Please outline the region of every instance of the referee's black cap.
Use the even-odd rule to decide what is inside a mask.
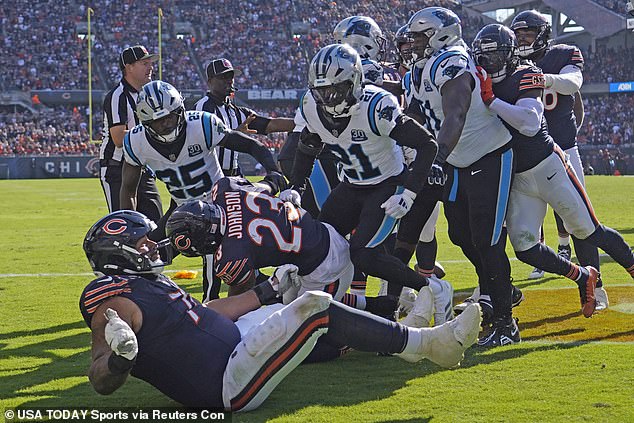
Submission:
[[[149,59],[152,61],[157,61],[160,57],[156,54],[150,54],[144,46],[140,45],[135,45],[127,48],[122,51],[119,58],[119,65],[122,70],[125,68],[125,65],[130,65],[138,61]]]
[[[207,66],[206,69],[207,78],[209,79],[218,75],[223,74],[229,72],[234,72],[234,76],[238,76],[243,73],[238,69],[234,69],[232,63],[228,59],[222,58],[212,60]]]

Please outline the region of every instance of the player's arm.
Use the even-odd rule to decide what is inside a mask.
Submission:
[[[301,189],[305,184],[312,171],[315,159],[323,149],[323,143],[321,139],[317,134],[310,132],[306,126],[301,133],[294,159],[292,172],[290,180],[291,185]]]
[[[574,114],[578,130],[583,124],[585,111],[582,97],[579,91],[577,91],[574,96],[573,114]]]
[[[583,77],[581,69],[578,66],[570,64],[563,67],[558,74],[544,74],[544,87],[565,95],[573,95],[580,90],[583,83]]]
[[[110,137],[115,145],[117,147],[121,148],[123,145],[123,141],[124,137],[128,131],[125,124],[119,124],[109,128]]]
[[[123,210],[136,210],[137,204],[137,190],[141,175],[142,167],[133,165],[124,160],[122,170],[122,179],[119,197],[120,201],[120,208]]]
[[[228,131],[228,132],[219,143],[220,146],[239,152],[247,153],[253,157],[269,172],[280,172],[280,171],[271,153],[265,145],[254,139],[239,131]]]
[[[438,160],[443,163],[456,146],[460,138],[466,119],[467,113],[471,104],[471,94],[475,86],[475,82],[470,73],[465,72],[455,78],[449,80],[443,84],[441,89],[442,103],[442,107],[445,118],[437,135],[438,151]]]
[[[482,69],[478,67],[478,77],[480,81],[481,96],[484,103],[502,119],[522,134],[528,136],[534,136],[540,130],[541,126],[544,108],[541,99],[543,91],[543,79],[536,76],[532,77],[530,82],[520,82],[519,89],[520,90],[518,100],[513,104],[504,101],[494,95],[490,76]]]
[[[419,192],[435,159],[438,150],[438,146],[435,141],[431,133],[415,120],[403,114],[397,118],[396,125],[389,135],[400,145],[416,149],[416,155],[414,160],[410,166],[410,170],[404,188],[415,193]]]
[[[402,95],[404,92],[404,90],[400,81],[396,81],[384,80],[382,85],[380,86],[384,89],[397,97]]]
[[[142,325],[142,313],[137,305],[129,299],[121,297],[114,297],[103,302],[96,310],[91,321],[92,341],[92,361],[89,371],[89,379],[96,392],[103,395],[109,395],[124,384],[134,364],[138,350],[135,333],[139,331]],[[117,316],[112,315],[112,311],[116,312]]]

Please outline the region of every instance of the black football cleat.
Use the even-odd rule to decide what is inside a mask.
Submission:
[[[498,320],[493,323],[493,330],[488,334],[478,340],[478,346],[488,348],[503,346],[521,342],[520,332],[517,323],[517,319],[513,318],[506,318]]]

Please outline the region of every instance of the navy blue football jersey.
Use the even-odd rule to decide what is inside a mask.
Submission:
[[[106,300],[114,296],[121,296],[131,300],[142,310],[143,320],[141,330],[136,334],[139,346],[139,351],[136,362],[130,374],[149,383],[171,398],[186,406],[223,408],[222,393],[223,374],[230,355],[241,339],[238,328],[231,320],[204,306],[164,275],[130,275],[126,276],[107,276],[92,281],[84,290],[80,298],[80,309],[86,324],[90,327],[94,311]]]
[[[317,268],[326,257],[330,247],[330,236],[326,227],[304,210],[265,193],[245,179],[237,178],[224,178],[218,181],[212,190],[212,201],[225,211],[226,219],[226,227],[223,239],[215,257],[214,265],[217,276],[230,285],[239,285],[248,281],[255,269],[286,264],[294,264],[299,267],[299,275],[307,275]]]
[[[530,169],[542,161],[552,153],[554,142],[548,133],[548,129],[545,118],[543,116],[541,127],[536,135],[531,137],[522,134],[510,125],[504,122],[511,133],[517,173]],[[493,85],[495,96],[508,103],[515,104],[524,92],[528,90],[543,90],[544,86],[544,79],[543,74],[540,69],[534,66],[526,65],[520,65],[513,74],[509,76],[499,83]]]
[[[576,137],[577,131],[576,120],[573,112],[574,100],[574,95],[564,95],[553,90],[549,89],[544,89],[543,100],[545,110],[544,114],[548,124],[549,133],[557,144],[564,150],[574,147],[576,143]],[[543,57],[537,63],[544,73],[551,74],[559,74],[562,68],[569,65],[573,65],[578,67],[583,71],[584,61],[581,51],[577,47],[563,44],[558,44],[550,47]]]

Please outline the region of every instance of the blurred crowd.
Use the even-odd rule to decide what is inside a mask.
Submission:
[[[462,19],[465,39],[469,42],[486,22],[484,16],[468,16],[456,0],[387,0],[383,2],[364,0],[281,0],[277,2],[216,0],[209,4],[179,0],[152,0],[145,2],[102,0],[95,6],[91,18],[93,41],[93,89],[109,89],[121,76],[117,63],[119,53],[126,45],[143,44],[153,52],[158,52],[159,7],[161,11],[162,39],[162,78],[180,89],[206,90],[203,69],[210,58],[225,57],[244,73],[235,80],[238,89],[279,88],[302,88],[306,86],[306,65],[320,46],[332,41],[331,34],[334,25],[346,16],[363,15],[374,17],[392,45],[393,35],[415,11],[430,5],[440,5],[454,10]],[[31,2],[24,0],[16,0],[13,7],[0,8],[1,37],[0,74],[0,90],[63,89],[85,89],[88,81],[86,43],[80,36],[86,32],[87,6],[68,0]],[[95,154],[99,145],[88,142],[85,107],[49,109],[36,117],[30,113],[0,112],[0,155]],[[605,150],[613,156],[604,163],[619,162],[613,153],[617,147],[634,143],[632,132],[634,96],[586,97],[586,120],[579,134],[580,145],[609,146]],[[586,62],[583,79],[588,82],[634,81],[634,49],[621,49],[598,46],[595,52],[581,46]],[[271,149],[278,150],[286,136],[279,134],[261,138]],[[264,115],[293,117],[293,107],[258,111]],[[624,1],[598,0],[600,4],[619,13],[624,13]],[[99,134],[102,122],[99,105],[95,105],[93,134]],[[603,162],[603,152],[592,160]],[[395,61],[391,51],[385,59]],[[596,166],[608,172],[611,166]],[[160,77],[156,68],[154,78]]]

